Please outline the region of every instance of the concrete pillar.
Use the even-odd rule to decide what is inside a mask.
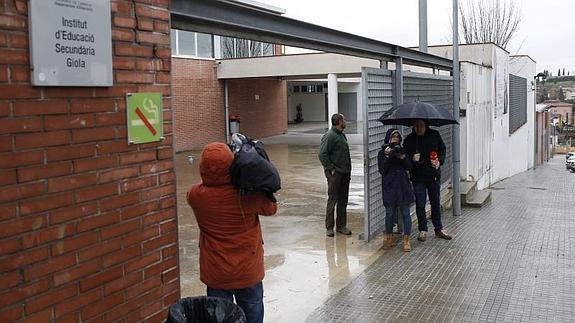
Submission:
[[[331,128],[331,116],[336,113],[338,113],[338,83],[336,74],[328,74],[328,119],[327,121],[328,125],[328,129]]]

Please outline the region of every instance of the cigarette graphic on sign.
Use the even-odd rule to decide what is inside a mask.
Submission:
[[[128,104],[128,139],[130,144],[134,144],[152,142],[161,140],[163,135],[162,122],[162,98],[160,93],[136,93],[127,96]]]

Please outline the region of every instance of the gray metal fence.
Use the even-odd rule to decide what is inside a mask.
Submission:
[[[403,83],[403,102],[408,103],[418,101],[432,104],[446,109],[453,114],[453,82],[451,76],[446,76],[408,72],[404,72]],[[446,146],[446,157],[445,162],[441,169],[442,178],[441,181],[444,184],[451,180],[452,170],[452,126],[444,126],[437,128]]]
[[[377,120],[384,112],[389,110],[393,105],[392,76],[390,71],[382,69],[366,68],[362,68],[362,80],[363,102],[364,124],[364,188],[365,217],[364,222],[365,229],[364,234],[364,239],[368,241],[384,229],[385,209],[382,198],[382,183],[381,176],[378,171],[377,160],[377,155],[383,143],[388,126],[384,126]]]
[[[527,122],[527,80],[524,78],[510,74],[509,77],[509,85],[510,89],[509,94],[510,107],[509,112],[509,134],[512,134]]]
[[[377,120],[384,112],[392,108],[394,102],[402,102],[393,95],[402,91],[393,91],[397,89],[392,72],[384,69],[362,68],[362,79],[364,123],[364,150],[365,178],[364,182],[365,196],[365,202],[364,239],[369,241],[384,229],[385,213],[382,196],[382,183],[381,176],[378,171],[377,160],[377,155],[384,141],[385,133],[392,126],[384,126]],[[403,72],[403,93],[402,98],[404,103],[416,101],[427,102],[440,106],[452,112],[453,108],[452,99],[452,78],[448,76]],[[451,126],[438,128],[447,148],[446,162],[442,168],[442,182],[445,186],[451,180],[452,168],[451,158],[452,154],[452,131]],[[410,128],[398,126],[406,136],[410,132]]]

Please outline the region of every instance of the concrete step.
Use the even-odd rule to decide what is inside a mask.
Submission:
[[[477,208],[481,208],[482,207],[491,201],[491,197],[492,193],[491,191],[486,189],[487,190],[482,190],[474,192],[474,194],[470,196],[468,196],[464,203],[465,203],[464,206]]]
[[[464,206],[466,202],[476,191],[477,186],[477,182],[471,181],[460,181],[460,189],[461,201],[461,205]]]

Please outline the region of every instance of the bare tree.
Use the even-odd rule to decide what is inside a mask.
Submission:
[[[460,23],[461,27],[461,38],[467,43],[494,43],[506,49],[508,45],[517,31],[522,19],[522,15],[518,7],[517,8],[512,0],[470,0],[465,4],[460,4],[459,8],[461,19]]]

